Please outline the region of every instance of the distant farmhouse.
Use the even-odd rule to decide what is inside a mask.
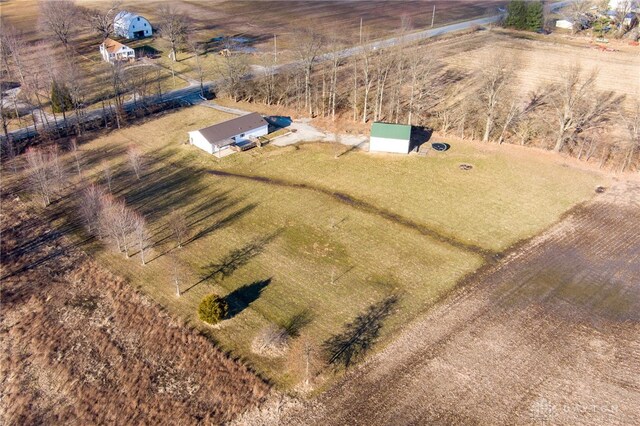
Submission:
[[[120,11],[114,19],[114,35],[128,39],[135,39],[147,37],[152,35],[152,27],[148,20],[141,16],[127,11]]]
[[[122,61],[131,61],[135,60],[135,51],[127,46],[114,40],[107,38],[100,46],[100,51],[104,61],[111,63]]]
[[[255,138],[268,134],[268,124],[260,114],[256,113],[252,113],[198,130],[188,132],[190,144],[218,157],[221,157],[235,151],[245,150],[256,146]]]
[[[408,154],[410,149],[411,126],[407,125],[393,124],[378,122],[374,122],[371,128],[369,152],[384,152]]]

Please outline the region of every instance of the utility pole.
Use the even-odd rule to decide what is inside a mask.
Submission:
[[[363,22],[363,18],[360,18],[359,36],[359,43],[362,44],[362,30]]]
[[[433,8],[432,17],[431,27],[432,29],[434,25],[435,17],[436,5],[434,4]]]

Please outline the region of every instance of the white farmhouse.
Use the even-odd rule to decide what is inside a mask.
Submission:
[[[369,152],[382,152],[401,153],[405,154],[409,153],[410,147],[411,126],[407,125],[393,124],[378,122],[374,122],[371,129]]]
[[[188,132],[190,144],[218,157],[222,157],[226,154],[231,153],[231,149],[234,148],[241,150],[253,146],[251,139],[268,134],[268,124],[260,114],[256,113],[251,113],[227,121],[198,130]]]
[[[141,16],[127,11],[121,11],[114,17],[114,34],[117,36],[129,39],[134,39],[147,37],[152,35],[152,27],[148,20]]]
[[[135,59],[135,51],[127,46],[114,40],[107,38],[100,46],[100,51],[102,56],[105,61],[110,63],[114,63],[118,61],[131,61]]]

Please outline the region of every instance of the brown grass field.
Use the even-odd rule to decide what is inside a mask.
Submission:
[[[502,262],[486,270],[414,324],[383,351],[347,375],[343,381],[304,409],[295,409],[277,421],[281,424],[346,424],[356,418],[363,424],[580,424],[589,425],[640,423],[640,301],[640,184],[622,182],[609,192],[574,210],[560,223],[511,254]]]
[[[638,71],[640,64],[639,48],[621,42],[610,46],[617,48],[615,52],[602,51],[594,46],[590,38],[561,35],[531,35],[497,29],[489,31],[481,31],[429,44],[424,47],[425,53],[435,54],[441,61],[451,67],[467,73],[480,69],[493,52],[498,51],[502,54],[513,58],[518,64],[518,92],[524,95],[551,83],[557,83],[564,68],[575,65],[580,65],[586,74],[594,69],[599,72],[596,85],[601,90],[611,91],[625,95],[629,103],[640,95],[640,77]]]
[[[171,3],[193,18],[196,30],[202,38],[224,35],[241,35],[255,39],[256,46],[263,47],[270,53],[273,34],[284,36],[286,45],[292,40],[285,40],[292,30],[309,25],[328,36],[337,36],[341,38],[353,37],[359,32],[360,19],[363,18],[363,27],[371,29],[373,38],[381,38],[399,30],[402,17],[408,17],[415,29],[426,28],[431,25],[433,5],[436,6],[436,26],[495,13],[498,6],[506,4],[505,0],[484,0],[471,2],[463,0],[405,1],[374,0],[370,1],[317,1],[313,2],[295,0],[217,1],[180,0]],[[159,19],[158,10],[161,1],[135,1],[128,0],[123,3],[125,7],[150,17],[152,24]],[[82,0],[80,4],[96,4],[95,0]]]
[[[2,315],[0,319],[0,351],[2,355],[0,374],[0,417],[4,425],[47,424],[219,424],[261,402],[269,392],[269,386],[241,364],[231,359],[200,334],[176,322],[160,307],[132,288],[130,284],[106,271],[73,245],[24,202],[14,199],[5,192],[2,198]]]

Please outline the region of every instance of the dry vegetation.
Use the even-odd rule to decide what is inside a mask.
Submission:
[[[244,366],[216,348],[207,338],[175,321],[161,308],[134,290],[128,282],[107,272],[55,230],[48,228],[45,218],[27,203],[7,197],[6,186],[2,202],[2,297],[3,313],[0,326],[2,361],[2,407],[0,415],[6,425],[79,423],[86,424],[168,424],[221,423],[261,402],[269,392],[269,387]]]

